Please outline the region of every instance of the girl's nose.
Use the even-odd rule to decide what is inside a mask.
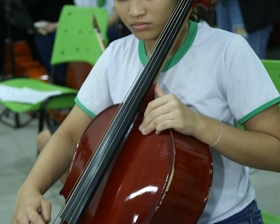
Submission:
[[[143,1],[144,0],[130,0],[130,4],[129,15],[133,17],[138,17],[144,14]]]

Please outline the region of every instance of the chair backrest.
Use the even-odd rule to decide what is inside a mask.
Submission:
[[[274,84],[280,93],[280,60],[262,60],[262,62],[267,71],[271,78]]]
[[[102,36],[106,38],[108,18],[108,13],[105,9],[99,8],[89,7],[85,7],[69,5],[65,5],[62,10],[59,18],[53,50],[52,55],[51,61],[51,65],[54,65],[67,62],[78,61],[87,62],[93,66],[102,53],[102,49],[100,46],[93,27],[93,15],[95,15]]]
[[[85,80],[90,72],[92,68],[92,65],[86,62],[71,62],[67,64],[66,86],[68,87],[79,90]]]
[[[280,216],[275,216],[277,215],[271,214],[263,211],[261,212],[262,214],[263,220],[265,224],[279,224],[280,222]]]

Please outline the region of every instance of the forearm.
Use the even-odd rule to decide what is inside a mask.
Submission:
[[[32,169],[22,186],[19,190],[13,218],[13,223],[49,223],[51,218],[51,204],[42,196],[53,184],[56,181],[61,177],[70,166],[77,144],[89,123],[91,122],[92,118],[86,115],[79,107],[75,106],[74,107],[68,116],[49,140],[41,152]]]
[[[76,145],[67,135],[60,130],[57,131],[48,142],[38,157],[31,171],[25,181],[22,187],[32,187],[36,189],[43,194],[62,176],[62,174],[66,172],[70,165],[74,152]]]
[[[226,157],[238,163],[248,166],[261,169],[275,171],[280,172],[280,142],[278,138],[267,133],[254,131],[243,130],[223,124],[223,130],[221,134],[221,130],[220,122],[204,116],[200,116],[200,120],[199,124],[200,128],[200,132],[195,134],[198,139],[203,142],[210,145],[215,143],[218,138],[221,135],[219,142],[214,146],[214,149]]]
[[[75,106],[67,117],[54,134],[50,139],[40,154],[38,158],[26,180],[23,185],[23,189],[26,186],[31,187],[36,189],[43,194],[48,190],[50,186],[62,176],[67,170],[70,166],[77,144],[85,130],[87,126],[88,126],[92,119],[82,111],[79,107]]]

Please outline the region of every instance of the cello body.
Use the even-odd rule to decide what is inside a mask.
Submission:
[[[172,130],[168,130],[160,133],[159,135],[152,133],[146,136],[142,135],[138,128],[142,121],[144,110],[141,109],[115,160],[106,174],[96,193],[93,197],[79,223],[85,224],[94,223],[110,224],[114,223],[118,224],[135,223],[174,223],[178,224],[183,223],[196,223],[200,216],[206,204],[212,181],[212,175],[213,171],[211,154],[208,146],[192,137],[186,136]],[[98,115],[87,128],[80,141],[75,153],[69,175],[64,187],[61,192],[67,200],[77,180],[93,154],[98,142],[109,125],[110,121],[109,117],[113,117],[119,106],[118,104],[107,109]],[[146,108],[145,103],[142,108]],[[69,223],[65,221],[62,223]]]

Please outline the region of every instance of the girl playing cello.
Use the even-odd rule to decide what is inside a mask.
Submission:
[[[220,30],[211,28],[190,19],[183,28],[163,68],[154,91],[156,98],[148,104],[139,131],[144,135],[149,135],[152,131],[158,134],[167,129],[173,129],[182,134],[192,136],[204,143],[210,145],[214,166],[212,189],[207,203],[198,223],[261,223],[261,215],[256,203],[254,190],[250,183],[248,170],[244,166],[280,172],[280,113],[278,105],[280,99],[279,94],[259,59],[243,38],[237,35]],[[31,222],[35,224],[46,223],[50,221],[51,205],[42,196],[48,189],[69,167],[77,144],[83,133],[94,117],[110,105],[121,103],[146,59],[150,54],[161,32],[178,1],[170,0],[114,0],[115,7],[121,19],[133,34],[110,44],[90,73],[78,94],[76,101],[76,105],[66,119],[48,142],[19,191],[12,223],[26,224]],[[235,122],[244,125],[245,131],[234,127]]]

